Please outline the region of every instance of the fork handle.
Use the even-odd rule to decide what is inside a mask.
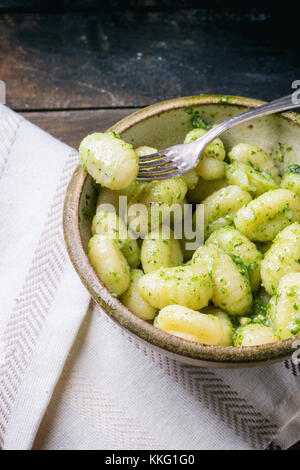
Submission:
[[[218,125],[214,127],[210,130],[201,138],[200,137],[202,143],[200,143],[201,150],[203,150],[203,141],[205,140],[207,145],[219,135],[225,131],[241,123],[257,117],[275,113],[288,110],[293,108],[300,107],[300,104],[296,102],[298,101],[293,99],[293,94],[291,94],[268,103],[257,107],[228,119]]]

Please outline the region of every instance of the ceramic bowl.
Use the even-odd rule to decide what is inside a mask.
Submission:
[[[64,209],[64,232],[68,251],[73,264],[82,281],[96,302],[103,307],[107,314],[132,334],[136,336],[153,348],[184,363],[197,366],[223,368],[256,366],[284,360],[292,355],[294,338],[275,343],[241,348],[205,345],[182,339],[159,330],[147,322],[137,317],[106,289],[90,264],[87,255],[87,245],[91,234],[90,230],[91,218],[95,211],[96,197],[95,186],[91,178],[78,166],[73,175],[67,190]],[[201,95],[190,97],[180,98],[158,103],[136,112],[121,120],[109,129],[118,133],[128,142],[134,146],[147,145],[160,149],[183,141],[185,134],[192,128],[191,119],[191,110],[198,111],[209,123],[218,123],[249,108],[262,104],[264,102],[249,98],[213,95]],[[223,134],[222,139],[227,150],[239,142],[253,143],[261,146],[267,151],[275,150],[277,158],[283,168],[292,163],[300,162],[300,115],[293,113],[286,113],[256,119],[238,126]]]

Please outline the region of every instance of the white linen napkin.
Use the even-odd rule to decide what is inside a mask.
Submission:
[[[0,375],[0,446],[4,449],[79,449],[247,449],[286,448],[300,440],[300,367],[291,361],[253,369],[218,370],[189,367],[159,354],[115,324],[90,298],[73,269],[65,249],[62,231],[62,209],[65,190],[72,172],[78,161],[77,152],[53,138],[4,106],[0,106],[0,281]]]

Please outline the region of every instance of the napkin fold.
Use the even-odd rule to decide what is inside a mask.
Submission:
[[[197,368],[184,365],[156,352],[113,322],[90,298],[71,265],[64,244],[62,229],[62,208],[67,183],[78,161],[78,153],[2,105],[0,109],[0,272],[0,447],[4,449],[190,449],[245,449],[288,448],[300,439],[300,366],[292,361],[251,369],[222,370]]]

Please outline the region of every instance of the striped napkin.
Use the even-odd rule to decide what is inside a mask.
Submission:
[[[4,449],[85,449],[265,449],[288,448],[300,439],[300,366],[291,361],[259,368],[230,370],[202,369],[183,365],[154,351],[114,323],[90,298],[71,265],[64,244],[62,229],[62,208],[67,183],[78,161],[78,152],[53,138],[4,106],[0,104],[0,286],[0,447]]]

